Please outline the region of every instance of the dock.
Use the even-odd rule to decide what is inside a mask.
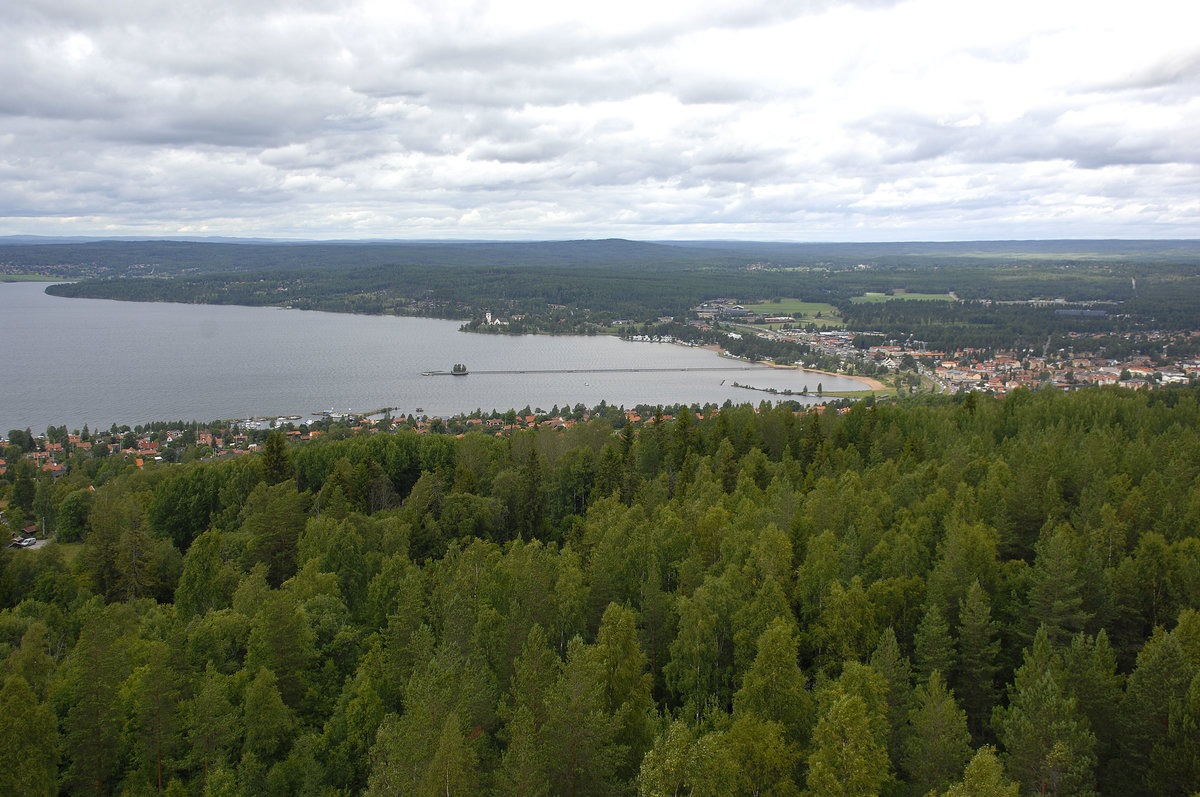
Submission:
[[[568,369],[523,369],[501,370],[473,370],[469,373],[475,375],[508,375],[531,374],[578,374],[601,373],[652,373],[675,372],[719,372],[761,370],[762,365],[746,365],[742,366],[697,367],[631,368],[590,368]],[[424,371],[422,376],[447,376],[456,375],[451,371]]]

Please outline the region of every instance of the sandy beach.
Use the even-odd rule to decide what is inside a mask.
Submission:
[[[863,383],[865,389],[876,391],[885,391],[889,388],[879,380],[867,376],[845,374],[816,369],[802,369],[813,373],[817,373],[840,377]],[[799,366],[787,365],[780,365],[766,361],[755,361],[755,363],[778,369],[799,369]],[[715,343],[699,347],[726,356],[726,351]]]

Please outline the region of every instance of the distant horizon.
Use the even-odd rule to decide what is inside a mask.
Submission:
[[[279,236],[254,236],[165,234],[157,235],[100,234],[43,235],[36,234],[0,234],[0,244],[30,244],[67,242],[86,243],[111,241],[134,242],[251,243],[276,244],[285,243],[312,244],[475,244],[556,243],[622,241],[651,244],[717,244],[875,245],[991,243],[1134,242],[1200,242],[1200,237],[1125,237],[955,238],[863,239],[705,238],[636,238],[600,235],[594,237],[442,238],[387,238],[383,237],[343,238],[310,238]]]

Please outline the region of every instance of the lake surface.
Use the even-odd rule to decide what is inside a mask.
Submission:
[[[828,391],[863,389],[859,381],[825,374],[745,365],[704,350],[668,344],[626,342],[610,336],[578,337],[483,335],[458,332],[459,321],[381,316],[361,316],[274,308],[127,302],[46,296],[44,283],[0,283],[0,435],[17,428],[42,432],[49,426],[107,428],[113,423],[135,425],[157,420],[207,420],[315,414],[323,410],[369,412],[386,407],[445,416],[480,410],[609,403],[614,405],[751,402],[774,398],[768,394],[731,387],[734,381],[755,387],[815,391],[819,382]],[[516,374],[481,374],[480,370],[618,369],[719,369],[715,370]],[[447,370],[460,361],[476,372],[465,377],[422,376],[422,371]]]

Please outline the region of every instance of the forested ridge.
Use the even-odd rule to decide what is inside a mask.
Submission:
[[[0,550],[0,661],[4,661],[0,724],[16,758],[0,770],[2,794],[434,794],[1191,795],[1200,790],[1200,390],[1017,392],[1001,400],[978,394],[806,412],[786,405],[667,409],[657,421],[615,432],[603,421],[500,437],[397,434],[357,435],[287,446],[274,434],[261,454],[210,462],[70,474],[44,499],[85,538],[81,550],[57,543],[38,551]]]
[[[1195,241],[1067,241],[817,244],[732,242],[667,244],[614,239],[549,242],[411,242],[271,243],[168,241],[119,241],[26,245],[0,243],[0,273],[32,273],[78,281],[47,288],[53,295],[130,300],[271,306],[339,312],[412,315],[476,320],[475,330],[572,334],[601,332],[617,319],[651,323],[661,316],[690,317],[698,304],[720,296],[751,302],[787,297],[833,304],[849,329],[879,331],[896,340],[915,338],[938,348],[1024,348],[1070,332],[1122,335],[1136,330],[1191,330],[1200,312],[1200,291],[1196,281],[1200,244]],[[852,299],[867,293],[954,293],[962,302],[855,304]],[[1064,317],[1058,312],[1067,307],[1101,307],[1096,318]],[[478,327],[486,311],[513,321],[510,326]],[[1052,306],[1015,304],[1037,299],[1070,303]]]

